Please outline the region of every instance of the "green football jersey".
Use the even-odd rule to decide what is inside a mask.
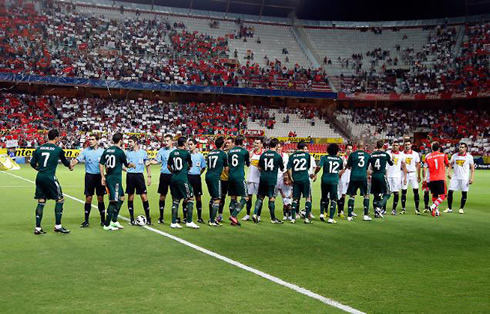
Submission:
[[[104,151],[100,159],[100,164],[105,165],[106,169],[106,176],[122,176],[123,165],[128,167],[128,164],[125,152],[117,146],[112,146]]]
[[[234,147],[228,151],[229,180],[227,181],[239,182],[245,180],[245,172],[244,170],[245,164],[248,168],[250,165],[250,161],[249,152],[245,149],[241,147]]]
[[[215,178],[219,179],[223,171],[224,167],[227,167],[228,164],[227,155],[223,150],[217,149],[210,152],[209,153],[206,158],[207,170],[206,174],[206,178]]]
[[[188,172],[190,167],[192,167],[192,160],[190,152],[186,150],[182,149],[174,149],[170,154],[168,160],[168,165],[172,170],[172,175],[171,182],[179,183],[183,183],[188,182]]]
[[[268,150],[261,155],[259,161],[259,167],[261,170],[260,177],[260,181],[270,185],[277,185],[277,180],[278,170],[284,171],[284,163],[282,158],[276,151]]]
[[[40,173],[50,176],[55,176],[56,171],[58,164],[59,159],[67,168],[70,164],[65,156],[65,152],[59,147],[55,145],[50,143],[46,143],[38,147],[34,152],[32,157],[30,161],[30,165]]]
[[[347,163],[347,167],[351,167],[351,171],[350,180],[353,181],[362,181],[367,180],[367,169],[370,156],[369,154],[361,150],[357,150],[357,151],[350,153]]]
[[[298,182],[309,182],[309,170],[311,166],[311,158],[309,153],[302,151],[297,151],[292,154],[289,158],[288,162],[287,169],[292,169],[292,177],[293,181]]]
[[[320,162],[319,167],[323,167],[322,182],[328,184],[338,184],[339,180],[339,173],[343,168],[343,161],[341,157],[330,155],[322,156]]]
[[[392,165],[393,165],[393,161],[391,159],[390,155],[384,151],[376,151],[374,152],[373,152],[369,161],[369,164],[373,170],[373,171],[372,175],[375,176],[384,177],[386,173],[387,164]]]

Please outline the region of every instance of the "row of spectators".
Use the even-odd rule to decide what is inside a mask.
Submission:
[[[190,136],[201,134],[224,134],[237,135],[241,129],[246,129],[249,110],[246,106],[237,104],[203,103],[194,102],[186,103],[167,103],[160,100],[149,100],[145,99],[131,100],[91,98],[70,98],[55,96],[37,96],[10,94],[2,94],[0,101],[0,112],[3,118],[0,122],[0,131],[16,137],[15,140],[24,141],[27,146],[32,145],[44,137],[38,131],[56,127],[64,133],[67,147],[76,146],[80,135],[89,132],[111,133],[117,130],[124,133],[141,133],[152,135],[169,133]]]
[[[414,132],[428,133],[427,140],[437,140],[443,143],[450,143],[455,140],[465,139],[469,143],[479,143],[483,140],[490,138],[490,114],[486,111],[462,109],[442,110],[413,110],[393,108],[357,108],[353,109],[343,109],[337,112],[337,117],[342,123],[348,127],[355,137],[368,139],[385,138],[397,139],[406,136],[412,136]],[[490,143],[480,146],[474,145],[474,153],[483,154],[490,154]]]
[[[250,60],[243,64],[229,61],[229,50],[228,41],[233,35],[218,38],[197,32],[188,31],[183,23],[170,23],[164,19],[139,19],[111,20],[103,17],[81,14],[60,3],[48,3],[47,8],[38,14],[33,8],[12,8],[0,16],[0,72],[43,75],[68,76],[94,79],[160,82],[175,84],[266,88],[311,89],[314,82],[328,83],[325,71],[308,69],[298,65],[288,67],[277,61],[262,67]],[[246,36],[253,36],[253,27],[240,25]],[[290,84],[286,84],[281,80],[287,80]]]
[[[339,76],[341,91],[348,92],[387,93],[434,93],[479,91],[488,90],[490,86],[490,48],[490,23],[469,24],[465,25],[465,38],[459,55],[460,47],[456,47],[458,31],[454,26],[441,25],[434,27],[428,37],[428,42],[421,49],[407,48],[401,51],[402,64],[408,65],[408,70],[394,71],[390,68],[398,66],[398,58],[391,59],[389,50],[384,50],[380,48],[367,52],[365,57],[371,57],[369,70],[363,70],[362,66],[363,54],[353,54],[351,58],[345,59],[339,58],[342,67],[349,68],[349,60],[354,74],[350,77]],[[383,64],[379,72],[379,65],[382,60]],[[400,45],[395,47],[400,52]]]

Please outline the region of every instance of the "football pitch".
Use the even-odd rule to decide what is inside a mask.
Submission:
[[[201,224],[201,230],[173,230],[169,228],[171,200],[168,196],[165,210],[166,225],[156,224],[150,228],[129,226],[125,220],[119,219],[126,229],[112,232],[103,231],[98,224],[98,209],[92,208],[90,228],[80,229],[79,225],[83,219],[83,189],[84,167],[79,164],[72,173],[60,165],[57,174],[65,195],[63,225],[72,231],[69,235],[54,234],[54,201],[49,201],[44,210],[43,228],[49,233],[42,236],[33,235],[35,203],[33,199],[35,171],[24,165],[20,171],[0,172],[0,264],[0,312],[5,313],[32,312],[150,312],[196,313],[223,312],[331,313],[342,312],[341,305],[363,312],[489,313],[490,305],[490,222],[489,201],[490,171],[478,170],[470,190],[464,216],[457,214],[461,193],[455,193],[454,207],[456,213],[445,214],[435,219],[428,214],[415,216],[411,189],[407,203],[407,214],[364,222],[360,216],[353,222],[337,219],[337,225],[328,225],[318,220],[320,191],[319,180],[314,184],[313,213],[316,217],[312,226],[301,223],[277,225],[269,224],[268,208],[264,205],[261,223],[243,222],[241,227],[229,226],[227,206],[223,228],[213,228]],[[157,191],[159,167],[153,166],[153,184],[148,188],[153,222],[158,218],[158,196]],[[204,186],[203,217],[207,221],[209,196]],[[341,304],[334,307],[311,296],[316,294]],[[141,200],[135,197],[135,215],[143,214]],[[357,196],[355,213],[361,214],[362,199]],[[304,293],[288,288],[289,283],[308,290]],[[276,214],[282,218],[282,205],[276,200]],[[120,212],[127,218],[127,201]],[[174,236],[187,242],[179,242],[166,235]],[[272,277],[260,277],[256,272],[262,272]],[[203,248],[215,256],[207,254],[195,248]],[[393,205],[390,198],[387,210]]]

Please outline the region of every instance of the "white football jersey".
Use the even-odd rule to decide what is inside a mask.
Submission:
[[[284,175],[287,171],[288,158],[288,154],[286,153],[282,153],[280,154],[283,159],[284,167],[284,171],[278,170],[278,182],[282,181],[284,177]]]
[[[410,150],[409,152],[403,152],[403,160],[405,163],[407,170],[407,172],[414,172],[417,170],[416,165],[416,163],[420,162],[420,157],[418,153],[414,151]]]
[[[459,153],[452,155],[450,162],[450,163],[453,168],[454,172],[453,176],[455,179],[462,180],[467,180],[469,179],[470,171],[470,165],[474,165],[474,161],[472,156],[468,153],[461,155]]]
[[[346,168],[347,164],[348,157],[349,156],[345,155],[341,157],[343,161],[343,169],[346,169],[343,175],[341,176],[339,181],[344,183],[348,183],[350,182],[350,178],[351,170]]]
[[[260,181],[260,172],[258,168],[259,161],[260,157],[263,152],[262,150],[257,153],[253,152],[251,157],[250,160],[250,164],[251,162],[249,169],[247,182],[255,183],[259,183]]]
[[[387,170],[387,177],[397,178],[401,178],[402,176],[401,164],[403,160],[404,157],[402,152],[394,153],[391,151],[388,152],[393,162],[393,166],[388,165]]]

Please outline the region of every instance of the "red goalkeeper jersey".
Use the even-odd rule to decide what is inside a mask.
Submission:
[[[443,153],[437,152],[432,152],[426,156],[425,160],[425,164],[429,171],[429,179],[432,183],[432,181],[444,181],[446,176],[445,167],[449,165],[449,161],[447,155]]]

